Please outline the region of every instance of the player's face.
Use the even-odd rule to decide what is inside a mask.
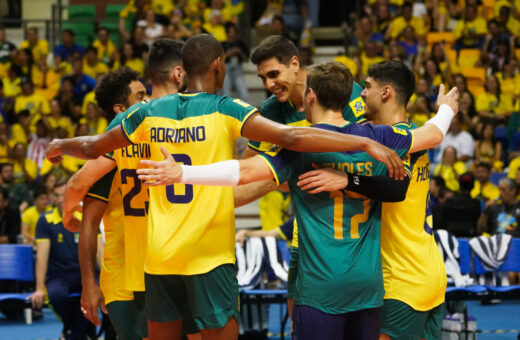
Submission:
[[[129,96],[128,97],[128,102],[130,106],[131,106],[140,102],[145,99],[146,95],[146,90],[143,84],[139,81],[132,81],[129,85],[131,92]]]
[[[374,80],[369,76],[366,80],[366,84],[361,94],[361,96],[365,103],[365,114],[366,119],[370,121],[375,119],[379,111],[382,104],[382,99],[381,95],[382,93],[382,89],[380,85]]]
[[[257,71],[258,77],[262,80],[263,86],[273,94],[281,102],[287,101],[290,97],[290,95],[295,86],[297,78],[296,76],[299,69],[299,64],[297,58],[293,57],[287,66],[273,57],[258,64],[257,67]]]

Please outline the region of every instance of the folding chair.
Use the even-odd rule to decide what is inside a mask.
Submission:
[[[27,282],[35,281],[34,270],[34,262],[32,246],[24,245],[18,245],[4,244],[0,246],[0,280],[9,280]],[[14,310],[24,309],[25,320],[28,325],[32,322],[32,313],[30,301],[25,300],[33,293],[10,292],[12,293],[0,293],[0,307],[2,307]]]

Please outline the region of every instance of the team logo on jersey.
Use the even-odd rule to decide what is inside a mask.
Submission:
[[[365,105],[361,97],[359,97],[349,103],[350,106],[356,118],[364,114],[364,111]]]
[[[275,156],[281,151],[282,147],[278,145],[272,145],[270,149],[266,152],[266,154],[273,157],[274,156]]]
[[[406,136],[407,134],[406,130],[403,130],[403,129],[392,126],[393,131],[398,134]]]
[[[251,106],[251,105],[245,102],[240,99],[234,99],[233,102],[237,104],[243,106],[241,107],[247,108]]]

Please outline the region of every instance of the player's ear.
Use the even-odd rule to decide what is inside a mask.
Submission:
[[[289,64],[294,70],[298,71],[300,68],[300,62],[297,56],[294,56],[290,59]]]
[[[390,86],[386,85],[382,87],[382,91],[381,96],[382,100],[384,101],[392,97],[394,93],[393,88]]]
[[[183,83],[184,71],[182,67],[183,66],[178,65],[173,68],[170,73],[170,79],[172,79],[175,83],[180,84],[182,84]]]
[[[122,104],[116,104],[113,106],[113,110],[116,114],[124,112],[127,110],[126,106]]]
[[[312,104],[316,102],[317,98],[315,91],[311,88],[307,88],[306,90],[306,94],[307,100],[309,103],[310,104]]]

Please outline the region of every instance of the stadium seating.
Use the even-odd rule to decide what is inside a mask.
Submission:
[[[34,267],[33,250],[31,246],[21,245],[4,244],[0,246],[0,280],[10,280],[15,281],[30,282],[35,280],[34,271]],[[12,310],[31,310],[31,303],[26,300],[31,293],[10,292],[12,293],[0,293],[0,307]],[[27,317],[29,313],[25,313],[26,323],[31,323],[31,318]]]
[[[83,19],[96,18],[96,9],[95,5],[72,5],[68,6],[68,15],[69,19]]]
[[[468,68],[473,68],[480,58],[480,50],[478,49],[461,49],[459,53],[458,64],[461,69]]]

